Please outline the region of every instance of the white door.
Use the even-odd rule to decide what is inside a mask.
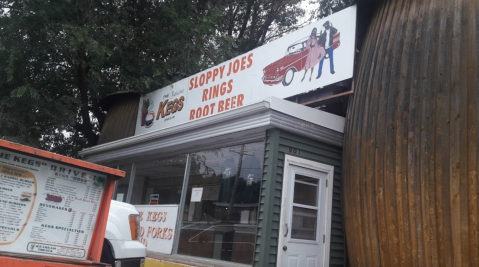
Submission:
[[[278,250],[278,266],[283,267],[321,267],[329,265],[329,255],[332,197],[333,177],[334,167],[316,162],[286,155],[283,182],[282,204],[280,226],[280,234]]]

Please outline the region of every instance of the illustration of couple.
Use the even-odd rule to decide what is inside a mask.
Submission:
[[[330,68],[331,75],[335,73],[334,69],[333,52],[334,48],[333,43],[334,36],[337,32],[336,28],[332,27],[332,24],[327,20],[323,25],[323,29],[320,33],[319,38],[317,36],[317,29],[313,27],[311,34],[306,43],[306,47],[308,51],[307,57],[304,68],[304,75],[301,81],[301,83],[304,79],[308,70],[311,69],[309,81],[311,81],[311,77],[314,70],[314,66],[319,63],[318,73],[316,79],[320,78],[322,74],[322,69],[326,54],[329,56]]]

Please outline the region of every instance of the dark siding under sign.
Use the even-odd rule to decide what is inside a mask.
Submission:
[[[260,198],[260,204],[258,221],[257,240],[254,261],[254,266],[258,267],[269,266],[276,266],[281,205],[282,183],[285,153],[291,155],[307,159],[334,166],[335,170],[334,176],[332,212],[330,256],[330,265],[335,267],[346,266],[346,250],[343,219],[342,199],[341,190],[342,192],[341,153],[342,149],[316,141],[279,130],[275,129],[267,131],[265,146],[265,156],[263,172],[262,190]]]

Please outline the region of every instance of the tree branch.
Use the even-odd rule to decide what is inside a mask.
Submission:
[[[254,2],[254,0],[248,0],[247,3],[246,12],[243,19],[243,23],[240,30],[238,37],[239,40],[243,39],[244,34],[246,30],[247,24],[248,20],[249,21],[251,14],[252,7]]]

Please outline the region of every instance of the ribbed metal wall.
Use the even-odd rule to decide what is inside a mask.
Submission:
[[[345,137],[344,170],[344,184],[347,246],[351,266],[421,266],[479,266],[479,189],[478,174],[479,76],[477,67],[479,59],[479,0],[391,0],[380,2],[370,24],[360,52],[359,65],[354,81],[355,93],[348,113]]]

